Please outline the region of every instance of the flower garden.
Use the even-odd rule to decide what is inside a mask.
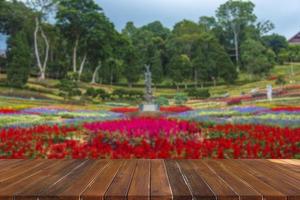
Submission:
[[[300,107],[272,107],[250,106],[229,107],[209,109],[195,109],[185,106],[177,106],[161,107],[160,113],[150,116],[138,114],[138,109],[134,107],[122,107],[97,110],[93,109],[82,110],[66,106],[18,106],[20,107],[0,108],[0,158],[48,158],[52,159],[75,158],[91,158],[95,159],[102,158],[169,158],[173,159],[226,158],[300,158]]]

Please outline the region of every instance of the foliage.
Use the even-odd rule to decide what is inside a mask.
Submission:
[[[188,101],[188,97],[183,93],[177,93],[174,97],[175,104],[180,105],[181,105],[187,102]]]
[[[98,96],[97,90],[95,88],[91,87],[92,88],[88,88],[85,93],[86,96],[93,97],[94,98]]]
[[[209,89],[199,88],[200,89],[196,88],[191,88],[193,89],[187,89],[186,92],[187,93],[189,97],[202,98],[209,98],[210,96],[210,94]]]
[[[281,76],[278,76],[275,83],[278,85],[285,85],[286,84],[286,80],[285,80],[284,76],[280,75]]]
[[[264,47],[259,41],[251,40],[253,39],[248,39],[243,43],[241,47],[242,51],[242,58],[247,72],[254,75],[267,75],[274,65],[275,57],[275,55],[273,51]]]
[[[134,90],[119,89],[115,89],[117,90],[114,90],[112,94],[113,96],[117,96],[120,99],[137,100],[141,100],[143,97],[144,93],[142,91]]]
[[[175,83],[177,87],[179,87],[178,85],[183,82],[187,80],[188,80],[190,73],[191,75],[192,66],[191,62],[188,56],[183,54],[182,55],[176,56],[173,57],[169,65],[170,72],[170,76]]]
[[[7,77],[8,85],[14,87],[22,87],[26,84],[29,77],[30,70],[31,60],[30,48],[26,37],[24,33],[22,32],[18,32],[17,34],[12,36],[9,40],[8,47],[8,53],[7,51],[8,56],[7,61],[8,59],[8,64]]]
[[[267,46],[265,47],[271,48],[274,52],[276,54],[277,60],[278,62],[278,56],[281,50],[286,49],[288,47],[288,43],[285,37],[277,34],[273,34],[271,35],[267,35],[262,37],[263,44]]]
[[[60,96],[62,96],[65,100],[69,100],[73,98],[72,97],[81,95],[81,92],[79,88],[77,80],[78,74],[74,73],[69,73],[65,78],[61,80],[58,86],[60,91]]]
[[[163,96],[160,96],[156,98],[155,99],[154,103],[158,105],[163,106],[169,105],[169,101],[168,98],[167,98]]]

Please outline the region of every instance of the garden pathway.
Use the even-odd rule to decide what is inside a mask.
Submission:
[[[59,199],[74,200],[127,199],[193,199],[242,200],[300,200],[300,160],[94,160],[0,160],[0,199],[7,200]]]

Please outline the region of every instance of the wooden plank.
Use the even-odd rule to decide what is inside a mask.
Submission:
[[[92,160],[77,160],[77,164],[71,167],[67,170],[62,173],[59,173],[59,176],[62,177],[49,187],[44,190],[39,194],[39,198],[40,200],[47,199],[61,199],[60,195],[70,187],[74,182],[78,181],[82,174],[86,173],[84,172],[95,162]]]
[[[108,165],[109,161],[107,160],[96,160],[98,161],[94,161],[90,167],[84,170],[84,173],[80,174],[79,175],[72,183],[69,188],[64,191],[59,195],[61,200],[62,199],[75,200],[80,199],[80,197],[85,190],[92,184],[95,179]]]
[[[31,168],[35,170],[29,172],[31,173],[21,174],[26,176],[20,176],[22,177],[17,176],[13,177],[13,183],[3,187],[0,190],[0,199],[3,200],[13,200],[16,193],[22,189],[30,188],[33,183],[34,185],[36,181],[39,181],[47,177],[47,170],[48,170],[56,163],[52,162],[53,163],[45,162],[41,162],[43,163],[37,166],[39,167]],[[31,161],[34,167],[35,162]]]
[[[230,171],[223,166],[219,161],[211,160],[205,160],[204,163],[208,165],[209,168],[213,170],[216,175],[222,179],[239,195],[240,199],[241,200],[261,200],[263,196],[254,189],[247,183],[236,176],[234,175],[233,171]]]
[[[31,175],[31,174],[35,174],[38,171],[46,167],[51,166],[55,163],[48,161],[41,161],[37,162],[31,161],[30,160],[31,164],[30,166],[24,166],[23,168],[19,168],[15,171],[11,171],[7,173],[7,177],[2,179],[0,182],[0,188],[4,188],[14,184],[18,181],[21,180],[25,179]]]
[[[285,195],[290,200],[299,200],[300,198],[300,193],[299,188],[297,185],[293,185],[293,183],[290,183],[286,178],[281,175],[276,173],[272,168],[265,166],[259,164],[253,160],[236,160],[236,161],[240,166],[241,168],[245,169],[249,173],[261,180],[272,187]]]
[[[300,162],[298,166],[295,162],[290,162],[290,160],[270,159],[269,161],[273,163],[275,163],[279,164],[285,169],[289,171],[293,171],[297,173],[299,176],[300,172]]]
[[[23,160],[15,159],[17,160],[9,159],[11,160],[6,160],[0,159],[0,174],[4,171],[10,168],[12,168],[20,163],[23,163]]]
[[[158,199],[171,200],[172,198],[172,194],[168,178],[166,171],[165,165],[163,160],[151,160],[151,174],[150,172],[151,178],[151,185],[150,189],[151,191],[151,195],[150,195],[152,200],[160,200]]]
[[[81,161],[77,160],[57,160],[52,162],[55,164],[50,169],[45,172],[46,174],[45,178],[38,181],[35,181],[32,185],[31,183],[30,187],[22,188],[14,195],[16,199],[20,199],[33,200],[38,198],[49,188],[61,179],[73,169],[81,163]]]
[[[104,168],[101,172],[95,179],[91,184],[83,193],[81,196],[81,199],[84,200],[99,200],[104,198],[105,193],[111,184],[113,180],[123,163],[123,160],[111,160],[108,164],[108,166]]]
[[[5,169],[5,170],[0,173],[0,181],[1,181],[5,180],[11,176],[16,176],[16,175],[25,171],[27,171],[44,161],[41,160],[25,160],[22,162],[15,163],[11,165],[8,165]]]
[[[295,166],[300,166],[300,160],[298,159],[299,160],[295,159],[291,160],[292,159],[283,159],[282,161],[286,162],[290,164],[297,165]]]
[[[181,172],[176,161],[172,160],[166,160],[165,163],[166,169],[168,176],[172,192],[173,196],[173,199],[177,200],[186,199],[184,200],[192,199],[193,197],[188,185],[187,184],[185,181]]]
[[[87,161],[82,161],[81,164],[76,167],[54,184],[51,185],[48,189],[43,191],[40,195],[39,199],[65,199],[69,200],[76,199],[76,200],[80,198],[80,196],[93,180],[97,174],[101,172],[101,170],[105,167],[108,162],[107,160],[101,160],[97,161],[91,160],[85,160]]]
[[[218,200],[239,200],[239,196],[237,195],[235,191],[233,191],[231,187],[213,172],[202,160],[193,160],[191,162],[197,174],[202,177],[202,178],[210,187],[214,193],[217,197]]]
[[[258,178],[250,174],[243,168],[234,160],[229,160],[225,159],[227,160],[219,160],[218,162],[222,163],[224,167],[230,171],[236,176],[237,176],[244,181],[250,185],[256,190],[263,195],[264,199],[267,200],[285,200],[286,196],[282,193],[274,189],[274,188],[258,179]]]
[[[190,160],[181,160],[177,161],[181,169],[181,171],[186,181],[190,187],[190,189],[192,192],[194,199],[207,200],[216,200],[217,197],[215,196],[213,192],[208,185],[196,171],[193,166]]]
[[[128,194],[128,199],[131,200],[146,200],[150,198],[150,160],[138,160],[137,166],[132,180]]]
[[[120,199],[125,199],[127,196],[132,179],[136,168],[137,162],[137,160],[125,160],[123,164],[118,172],[115,177],[112,183],[105,194],[105,199],[115,200]]]
[[[291,179],[299,183],[297,184],[300,185],[300,173],[294,172],[294,170],[289,169],[289,165],[287,164],[281,164],[277,162],[278,163],[273,162],[269,160],[255,160],[258,162],[262,163],[262,164],[272,168],[272,169],[277,171],[278,173],[283,174]],[[297,167],[292,167],[295,168]]]
[[[278,180],[294,187],[295,186],[299,186],[300,184],[300,179],[295,178],[291,175],[289,175],[285,172],[277,169],[275,164],[265,160],[260,160],[256,159],[258,160],[243,160],[244,163],[250,166],[254,167],[254,166],[259,170],[265,173],[265,176],[271,176],[273,179],[273,177]],[[298,187],[299,191],[300,193],[300,187]],[[266,172],[263,171],[267,170],[266,171]]]

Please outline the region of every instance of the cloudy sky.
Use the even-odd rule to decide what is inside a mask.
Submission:
[[[199,17],[204,15],[211,16],[215,15],[215,11],[219,5],[227,1],[225,0],[96,0],[104,10],[107,16],[113,21],[119,31],[123,28],[127,21],[133,21],[138,26],[143,25],[155,20],[161,20],[165,26],[172,27],[177,22],[183,19],[188,19],[198,21]],[[300,0],[252,0],[256,5],[255,13],[261,21],[270,19],[275,24],[276,28],[274,31],[289,38],[300,31]]]
[[[160,20],[167,27],[172,28],[175,23],[184,19],[198,21],[200,16],[211,16],[215,15],[215,11],[219,5],[227,1],[225,0],[96,0],[103,9],[105,13],[115,25],[119,31],[123,28],[127,21],[133,21],[138,27],[156,20]],[[271,20],[276,26],[274,32],[281,34],[287,37],[288,39],[300,31],[300,0],[251,0],[256,4],[255,13],[260,21]],[[0,36],[0,49],[5,48],[5,38]]]

